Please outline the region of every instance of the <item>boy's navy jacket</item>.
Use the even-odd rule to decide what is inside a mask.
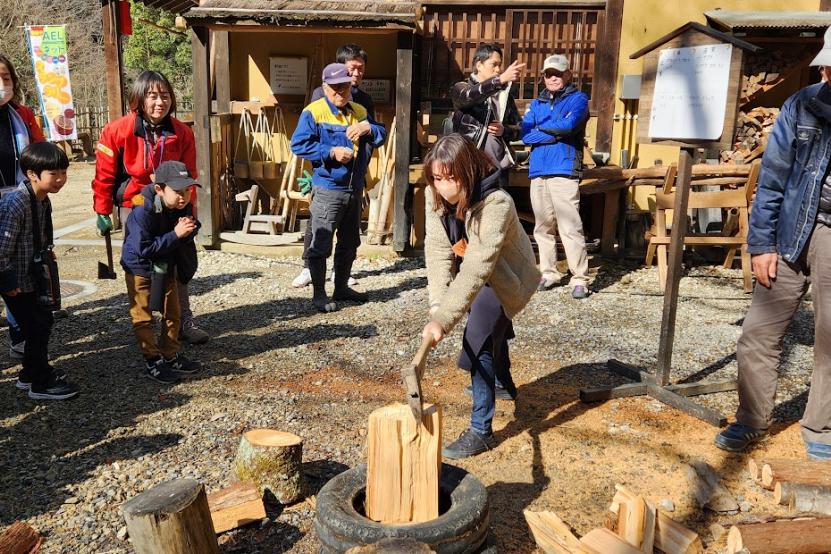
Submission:
[[[121,259],[121,264],[126,272],[148,278],[152,277],[154,263],[167,263],[169,272],[176,265],[178,280],[184,284],[189,282],[196,270],[196,250],[194,241],[195,231],[191,236],[180,239],[173,230],[179,219],[186,216],[193,217],[193,206],[189,203],[181,210],[172,210],[164,206],[161,196],[156,194],[152,183],[142,189],[141,194],[144,200],[142,205],[133,207],[125,225],[125,235]],[[197,229],[202,225],[197,221]]]
[[[543,89],[538,98],[532,101],[522,121],[522,142],[532,146],[529,165],[529,178],[541,177],[562,176],[577,178],[581,177],[585,126],[589,116],[588,96],[569,84],[566,88],[552,95],[547,89]]]

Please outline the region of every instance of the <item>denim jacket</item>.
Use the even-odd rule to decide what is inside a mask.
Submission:
[[[769,138],[763,160],[750,220],[748,239],[748,250],[750,254],[778,252],[785,261],[792,262],[797,260],[811,235],[816,219],[820,197],[831,151],[831,88],[823,82],[804,88],[793,95],[784,103]]]

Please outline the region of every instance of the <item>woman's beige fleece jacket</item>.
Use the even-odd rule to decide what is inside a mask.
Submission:
[[[453,275],[454,253],[440,218],[440,212],[434,210],[432,191],[428,188],[426,195],[426,226],[425,249],[430,307],[437,308],[431,319],[441,325],[445,332],[450,332],[466,313],[482,286],[488,282],[499,299],[508,318],[513,319],[526,305],[536,290],[541,277],[530,241],[519,220],[512,198],[503,190],[495,191],[473,206],[466,216],[465,225],[468,242],[463,262],[457,275]]]

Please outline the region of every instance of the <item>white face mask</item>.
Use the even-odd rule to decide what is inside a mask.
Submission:
[[[7,99],[7,95],[9,91],[6,90],[5,85],[6,84],[1,81],[0,82],[0,103]]]

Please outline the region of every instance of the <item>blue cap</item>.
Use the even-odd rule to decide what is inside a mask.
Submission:
[[[322,73],[322,81],[327,84],[332,85],[347,83],[351,83],[352,79],[345,65],[338,63],[332,63],[325,67]]]

